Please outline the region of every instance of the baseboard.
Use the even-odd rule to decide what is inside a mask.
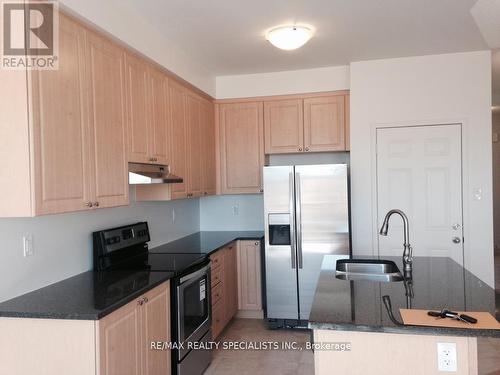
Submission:
[[[237,318],[250,319],[263,319],[264,317],[263,310],[238,310],[237,314],[236,315]]]

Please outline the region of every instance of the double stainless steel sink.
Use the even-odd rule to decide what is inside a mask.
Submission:
[[[336,269],[336,273],[335,277],[338,279],[350,281],[394,282],[399,282],[405,280],[396,264],[392,261],[386,260],[347,259],[337,260]]]

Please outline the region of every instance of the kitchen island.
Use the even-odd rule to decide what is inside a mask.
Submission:
[[[308,325],[314,332],[314,340],[316,344],[332,342],[350,344],[350,350],[315,350],[315,375],[330,374],[334,362],[336,373],[363,374],[438,374],[437,343],[455,343],[457,352],[457,374],[477,374],[477,337],[500,337],[500,329],[453,328],[403,325],[399,309],[439,310],[446,308],[456,311],[488,311],[494,316],[499,298],[493,289],[449,258],[415,257],[413,265],[412,279],[398,282],[376,282],[363,280],[349,281],[336,278],[336,262],[346,256],[329,255],[324,257]],[[385,259],[394,261],[402,271],[401,257],[385,257]],[[391,310],[384,303],[384,297],[390,301]]]

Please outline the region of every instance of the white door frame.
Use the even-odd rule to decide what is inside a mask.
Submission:
[[[372,251],[374,256],[378,256],[379,249],[378,232],[378,205],[377,172],[377,130],[385,128],[417,127],[432,126],[460,125],[461,129],[462,155],[462,210],[463,232],[464,241],[463,242],[463,254],[464,268],[469,269],[470,259],[471,253],[466,249],[469,249],[468,233],[470,227],[469,216],[469,200],[464,198],[469,196],[469,190],[468,140],[469,128],[467,120],[463,118],[449,119],[409,121],[386,123],[372,123],[370,136],[371,140],[370,151],[371,158],[370,162],[371,180],[371,190],[372,194],[371,201],[372,225]]]

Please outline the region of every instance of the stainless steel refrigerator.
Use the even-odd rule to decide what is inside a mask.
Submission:
[[[283,319],[308,320],[321,267],[323,256],[327,254],[342,254],[346,255],[350,254],[348,187],[348,168],[346,164],[328,164],[324,165],[278,166],[264,167],[265,252],[267,319]]]

